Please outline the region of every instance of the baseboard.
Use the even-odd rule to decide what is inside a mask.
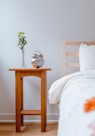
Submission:
[[[0,116],[0,122],[4,123],[2,122],[9,122],[7,123],[11,122],[15,122],[15,114],[3,113],[1,113]],[[59,113],[48,113],[47,116],[47,122],[58,122],[59,115],[57,114]],[[25,116],[24,118],[24,122],[40,122],[41,117],[39,116]]]

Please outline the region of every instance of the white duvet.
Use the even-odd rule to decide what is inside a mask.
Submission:
[[[92,71],[78,72],[68,75],[59,79],[52,84],[49,90],[49,101],[51,104],[55,104],[59,103],[59,119],[58,132],[58,136],[95,136],[94,132],[95,128],[95,111],[88,112],[88,113],[84,111],[84,105],[87,99],[89,99],[93,97],[95,97],[95,70],[90,70]]]

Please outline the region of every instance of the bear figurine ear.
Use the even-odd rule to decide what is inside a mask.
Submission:
[[[32,58],[36,58],[37,56],[37,54],[33,54],[32,57]]]
[[[43,56],[41,53],[37,55],[40,57],[44,57]]]

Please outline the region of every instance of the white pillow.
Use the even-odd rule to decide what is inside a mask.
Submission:
[[[90,46],[83,43],[81,43],[79,50],[79,59],[80,67],[80,71],[92,70],[95,69],[95,45],[90,45]]]

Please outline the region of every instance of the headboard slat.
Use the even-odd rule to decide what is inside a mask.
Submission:
[[[64,44],[68,46],[72,46],[75,45],[73,46],[80,45],[82,43],[84,43],[88,45],[95,45],[95,41],[65,41]]]
[[[68,67],[72,67],[77,68],[79,67],[79,63],[66,63],[67,68]]]
[[[79,55],[78,52],[66,52],[66,56],[78,56]]]

